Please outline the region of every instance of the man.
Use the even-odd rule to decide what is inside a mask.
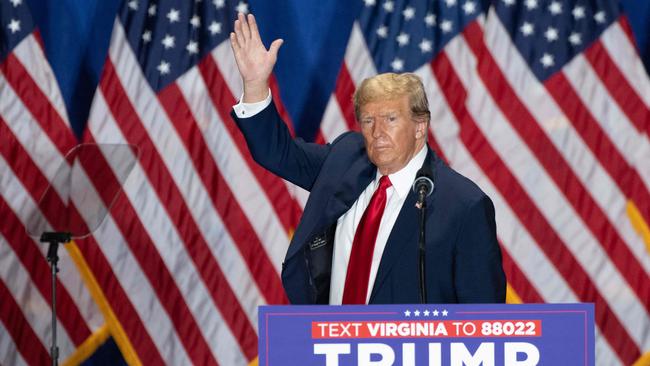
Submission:
[[[416,303],[420,301],[418,266],[418,210],[415,206],[417,196],[410,189],[420,167],[428,166],[433,173],[434,191],[426,200],[426,301],[432,303],[478,302],[486,303],[505,301],[505,281],[497,239],[493,203],[476,185],[444,164],[425,143],[430,115],[422,81],[413,74],[383,74],[365,80],[354,95],[354,106],[361,133],[347,132],[328,145],[311,144],[291,137],[272,102],[268,83],[282,40],[275,40],[267,51],[261,41],[254,17],[240,14],[235,22],[235,32],[230,34],[231,44],[244,86],[243,99],[235,106],[232,115],[245,137],[254,159],[272,172],[309,191],[310,196],[283,263],[282,281],[291,303],[350,304],[377,303]]]

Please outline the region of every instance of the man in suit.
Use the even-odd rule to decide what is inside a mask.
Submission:
[[[426,303],[478,302],[483,303],[503,302],[505,298],[505,277],[502,269],[492,202],[476,185],[447,166],[425,143],[430,116],[427,98],[421,81],[415,74],[382,74],[365,80],[354,94],[355,113],[362,133],[346,132],[328,145],[319,145],[292,138],[272,102],[268,83],[282,40],[273,41],[268,51],[262,44],[254,17],[240,14],[235,22],[235,31],[229,37],[244,86],[243,98],[234,108],[232,115],[245,137],[251,153],[256,161],[274,173],[309,191],[310,196],[283,263],[282,278],[286,293],[292,303],[311,304],[416,303],[420,301],[418,266],[418,212],[415,193],[410,190],[418,171],[424,165],[431,171],[435,189],[426,200]]]

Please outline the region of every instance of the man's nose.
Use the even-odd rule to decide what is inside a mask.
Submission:
[[[373,128],[372,133],[373,138],[377,138],[382,137],[385,133],[385,125],[384,121],[378,120],[373,124]]]

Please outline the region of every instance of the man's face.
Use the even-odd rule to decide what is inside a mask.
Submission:
[[[402,169],[425,143],[426,121],[416,121],[410,115],[408,96],[404,96],[393,99],[368,103],[360,107],[360,128],[365,141],[366,148],[370,161],[376,165],[382,175],[391,174]]]

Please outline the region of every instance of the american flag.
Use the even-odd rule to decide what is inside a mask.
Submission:
[[[38,209],[37,203],[55,174],[64,154],[77,143],[67,121],[66,110],[53,73],[45,58],[39,33],[35,28],[28,7],[20,0],[0,1],[0,135],[0,365],[45,365],[51,362],[49,351],[51,341],[49,312],[51,299],[50,272],[45,257],[45,247],[26,233],[30,216]],[[58,341],[61,355],[73,355],[88,339],[105,340],[107,335],[104,319],[89,291],[84,285],[83,273],[77,269],[84,261],[76,246],[71,245],[59,250],[61,271],[58,276]],[[48,220],[53,220],[59,212],[42,212]]]
[[[432,116],[429,143],[453,167],[476,182],[495,202],[498,233],[508,280],[508,302],[592,302],[596,304],[596,358],[599,365],[630,365],[643,358],[644,364],[650,361],[650,195],[650,81],[636,50],[629,26],[616,1],[495,0],[485,9],[478,0],[449,0],[428,2],[364,0],[362,11],[353,26],[343,64],[323,118],[319,141],[330,141],[345,130],[356,128],[351,97],[355,87],[365,78],[380,72],[414,72],[422,78],[428,93]]]
[[[629,26],[615,1],[494,0],[489,6],[478,0],[410,1],[364,0],[351,31],[340,71],[315,138],[322,143],[355,126],[351,94],[363,78],[385,71],[414,72],[421,76],[428,91],[432,117],[429,143],[450,165],[479,184],[495,202],[499,240],[502,245],[510,302],[595,302],[598,365],[631,365],[650,350],[650,141],[650,81],[637,54]],[[80,362],[110,335],[130,364],[204,364],[247,365],[257,356],[257,305],[287,303],[278,276],[288,241],[300,215],[305,194],[255,165],[229,114],[241,93],[241,83],[227,39],[237,12],[256,11],[241,1],[162,1],[126,0],[115,19],[108,53],[82,142],[132,144],[137,162],[104,222],[92,236],[61,249],[58,301],[61,359],[73,365]],[[0,57],[0,364],[46,364],[49,360],[49,272],[42,245],[25,234],[27,218],[67,153],[77,142],[69,126],[66,109],[25,3],[20,0],[0,0],[2,37]],[[100,179],[98,172],[120,168],[107,158],[82,166],[97,189],[97,201],[108,207],[112,201],[101,190],[118,178]],[[276,82],[272,82],[274,99],[289,122]],[[57,213],[48,211],[44,215],[53,221]]]
[[[91,143],[128,143],[138,146],[138,163],[112,206],[109,217],[92,236],[65,247],[79,256],[75,264],[62,252],[58,313],[61,359],[73,364],[83,359],[84,345],[102,342],[110,333],[128,363],[157,364],[247,364],[257,356],[257,305],[287,303],[278,274],[291,229],[295,226],[301,209],[284,182],[254,164],[228,112],[237,100],[223,76],[221,62],[233,62],[226,40],[237,12],[247,12],[247,3],[220,2],[126,1],[116,17],[109,51],[82,142]],[[2,299],[2,323],[0,360],[1,364],[45,364],[49,362],[49,273],[41,245],[26,235],[27,218],[67,153],[76,143],[54,77],[45,60],[26,3],[1,1],[3,25],[8,42],[3,37],[2,92],[2,233]],[[101,190],[119,175],[101,181],[99,172],[119,169],[108,157],[83,166],[89,180],[97,187],[96,200],[108,208],[112,202]]]
[[[504,196],[517,216],[530,215],[537,218],[522,223],[562,280],[563,290],[552,290],[547,282],[536,283],[534,273],[526,276],[544,301],[587,301],[596,303],[597,359],[604,364],[630,364],[650,348],[650,290],[649,267],[650,242],[647,231],[650,214],[650,147],[648,139],[650,128],[650,86],[635,50],[628,24],[615,2],[538,3],[529,0],[521,3],[502,2],[489,12],[485,28],[485,48],[474,53],[482,60],[478,64],[478,73],[487,96],[493,96],[499,109],[492,119],[505,124],[493,138],[510,141],[494,151],[516,151],[525,165],[504,161],[513,181],[518,180],[520,188],[511,187]],[[534,211],[524,210],[525,199],[535,205]],[[511,257],[517,262],[519,255],[513,250]]]

